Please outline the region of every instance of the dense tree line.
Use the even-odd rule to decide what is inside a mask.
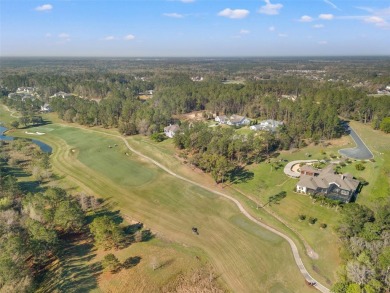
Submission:
[[[67,234],[80,231],[84,222],[84,215],[78,202],[64,191],[57,188],[51,188],[43,192],[32,194],[26,194],[20,190],[16,178],[2,170],[0,181],[0,287],[3,292],[28,292],[33,291],[35,284],[35,277],[55,256],[60,243],[60,238]]]
[[[33,292],[40,286],[39,282],[52,264],[60,259],[61,251],[65,246],[69,246],[72,238],[83,235],[99,248],[109,249],[126,247],[132,241],[143,241],[153,236],[149,230],[141,231],[142,223],[131,231],[133,239],[128,237],[129,232],[125,233],[124,229],[114,219],[114,215],[118,218],[117,214],[109,211],[102,206],[102,201],[84,193],[73,195],[58,187],[43,187],[40,183],[48,183],[52,176],[49,154],[43,152],[29,141],[22,138],[8,142],[0,141],[1,146],[0,150],[0,292]],[[31,176],[38,184],[40,188],[26,188],[26,182],[20,183],[13,174],[23,172]]]
[[[233,128],[217,127],[212,128],[203,123],[187,124],[185,123],[181,125],[181,131],[174,136],[174,142],[177,147],[186,151],[186,153],[192,164],[198,167],[206,172],[211,173],[216,182],[223,182],[228,176],[232,172],[236,171],[236,169],[244,166],[248,163],[261,161],[278,147],[278,142],[274,135],[270,133],[261,136],[257,136],[253,133],[246,135],[242,135],[236,134]]]
[[[42,100],[48,101],[49,96],[58,91],[70,92],[83,98],[51,99],[52,108],[65,120],[87,125],[101,125],[105,127],[118,127],[121,133],[128,134],[142,133],[149,134],[161,131],[163,127],[172,121],[172,115],[182,114],[197,110],[204,110],[216,114],[239,114],[254,119],[272,119],[285,121],[284,143],[285,147],[300,146],[302,139],[309,138],[316,140],[338,137],[343,133],[338,116],[372,124],[375,129],[379,129],[384,118],[390,116],[390,100],[388,96],[369,97],[365,87],[351,87],[342,82],[313,81],[298,75],[283,75],[273,79],[257,80],[248,76],[250,65],[239,64],[235,61],[205,62],[201,63],[170,60],[162,62],[166,67],[156,67],[142,73],[146,76],[141,78],[134,73],[115,73],[103,70],[66,73],[34,73],[8,74],[1,78],[1,82],[10,92],[21,86],[33,86],[37,88]],[[16,99],[4,99],[10,106],[31,116],[30,111],[38,111],[39,101],[28,101],[24,103]],[[224,76],[236,77],[247,76],[245,84],[225,84],[221,82]],[[188,68],[199,68],[198,72],[203,73],[206,77],[201,83],[190,80],[192,75]],[[153,98],[145,102],[138,99],[139,93],[154,89]],[[294,68],[294,60],[279,60],[289,68]],[[318,64],[308,63],[306,67],[317,68]],[[240,71],[243,67],[248,70],[245,74]],[[341,71],[349,70],[340,66]],[[380,79],[387,80],[381,75]]]
[[[343,244],[342,256],[344,260],[344,265],[340,273],[340,280],[333,286],[332,291],[336,293],[354,292],[361,293],[374,293],[387,292],[390,285],[390,201],[376,205],[378,207],[373,211],[366,207],[355,203],[345,205],[342,211],[342,217],[337,229],[340,238]]]

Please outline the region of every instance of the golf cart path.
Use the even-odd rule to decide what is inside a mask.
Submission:
[[[63,124],[61,125],[65,126],[72,127],[81,129],[86,131],[93,132],[121,139],[129,150],[137,155],[142,158],[148,161],[176,178],[208,191],[229,200],[235,204],[243,215],[253,222],[267,230],[285,239],[289,244],[292,251],[295,262],[306,281],[314,285],[313,287],[324,293],[328,293],[331,291],[329,289],[314,279],[306,269],[300,256],[297,246],[291,238],[285,234],[258,220],[250,214],[245,209],[239,201],[231,196],[215,190],[196,182],[179,175],[155,160],[147,156],[131,147],[128,142],[125,138],[119,135],[101,132],[96,130],[88,129],[82,127],[76,126],[70,126]]]
[[[8,106],[4,105],[3,106],[9,113],[10,111],[10,116],[14,118],[20,118],[21,116],[14,114],[18,111],[14,111],[10,110]]]

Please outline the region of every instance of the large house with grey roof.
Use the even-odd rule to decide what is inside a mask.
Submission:
[[[335,174],[333,170],[333,165],[330,165],[323,169],[319,170],[307,165],[300,168],[300,180],[296,186],[296,191],[300,193],[315,195],[323,195],[328,198],[341,201],[346,203],[351,201],[356,194],[360,184],[358,180],[354,179],[352,175],[348,173],[344,174]]]
[[[247,118],[246,117],[234,114],[235,115],[230,116],[230,118],[229,118],[225,115],[216,116],[215,119],[215,121],[221,123],[219,124],[224,124],[236,126],[248,125],[250,124],[250,120]]]

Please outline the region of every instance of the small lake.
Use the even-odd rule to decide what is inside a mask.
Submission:
[[[43,152],[48,153],[52,153],[52,148],[48,145],[38,140],[34,139],[25,138],[21,138],[10,136],[8,136],[4,135],[4,132],[8,129],[0,125],[0,140],[10,141],[16,139],[24,139],[31,140],[34,144],[38,145]]]

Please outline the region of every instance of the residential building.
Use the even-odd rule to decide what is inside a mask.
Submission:
[[[341,201],[346,203],[351,201],[356,194],[360,184],[358,180],[354,179],[352,175],[348,173],[344,174],[336,174],[333,170],[333,166],[332,164],[321,170],[308,166],[301,167],[300,172],[301,174],[300,179],[296,186],[296,191],[300,193],[315,195],[323,195],[328,198]]]
[[[47,103],[46,103],[42,106],[41,107],[41,112],[51,112],[51,108],[49,104]]]
[[[270,119],[269,120],[265,120],[260,122],[259,124],[250,126],[250,129],[256,131],[262,130],[266,131],[275,132],[279,126],[283,125],[283,122]]]
[[[51,97],[51,98],[55,97],[59,97],[66,98],[73,96],[71,95],[73,94],[67,93],[61,91],[57,93],[56,93],[52,96]]]
[[[247,118],[243,116],[241,116],[234,114],[229,119],[226,124],[230,125],[239,126],[244,125],[248,125],[250,124],[250,120]]]
[[[167,137],[173,138],[174,136],[180,129],[179,125],[175,124],[174,125],[170,125],[164,128],[164,132]]]
[[[228,118],[226,115],[220,115],[222,116],[217,116],[215,117],[215,121],[220,123],[221,124],[227,124]]]

